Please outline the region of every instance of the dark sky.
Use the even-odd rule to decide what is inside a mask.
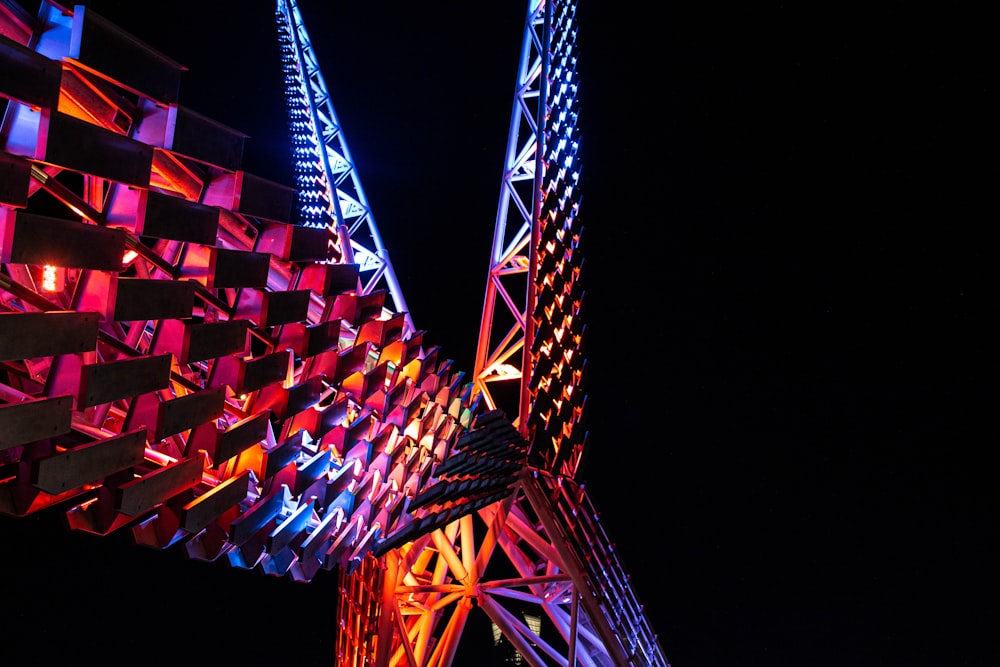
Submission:
[[[907,2],[801,11],[791,3],[667,3],[650,12],[634,4],[579,0],[583,193],[590,447],[584,478],[674,667],[996,666],[1000,651],[983,640],[995,634],[996,495],[991,452],[997,446],[994,332],[986,308],[994,257],[983,232],[996,222],[995,203],[985,209],[984,105],[996,78],[981,75],[985,58],[980,17],[933,15]],[[417,326],[471,374],[523,23],[524,3],[342,3],[301,1],[301,8],[370,203]],[[63,530],[57,518],[1,519],[11,636],[68,636],[86,652],[145,650],[179,659],[204,641],[231,663],[324,665],[333,661],[334,578],[303,585],[130,546],[124,539],[47,535]],[[186,66],[180,103],[248,134],[246,170],[281,181],[287,162],[271,2],[167,3],[154,15],[145,3],[93,0],[97,11]],[[23,603],[41,587],[57,593]]]

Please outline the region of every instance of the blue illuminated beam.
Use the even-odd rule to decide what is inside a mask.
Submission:
[[[363,188],[318,63],[317,57],[295,0],[277,0],[276,10],[290,132],[293,146],[293,163],[299,196],[300,223],[314,227],[328,227],[331,231],[331,257],[335,263],[358,263],[363,281],[362,294],[368,294],[378,289],[387,289],[394,312],[404,314],[404,336],[416,330]]]

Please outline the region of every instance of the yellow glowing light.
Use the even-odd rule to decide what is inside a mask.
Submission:
[[[42,278],[42,290],[48,292],[54,292],[58,290],[58,280],[57,267],[50,265],[46,265],[43,267]]]
[[[125,252],[123,256],[122,263],[123,265],[127,265],[135,260],[138,254],[135,250],[130,249]]]

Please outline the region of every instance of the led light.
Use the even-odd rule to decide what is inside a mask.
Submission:
[[[63,286],[63,276],[62,272],[58,267],[51,265],[43,265],[41,287],[44,292],[57,292],[62,290]]]

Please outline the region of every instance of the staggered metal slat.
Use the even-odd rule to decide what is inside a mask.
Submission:
[[[22,15],[5,13],[0,48],[0,95],[6,100],[0,164],[8,174],[0,207],[3,273],[0,290],[0,465],[10,473],[0,485],[0,511],[20,517],[71,500],[70,527],[100,534],[129,529],[137,542],[162,549],[178,545],[189,555],[309,581],[320,569],[355,568],[383,541],[414,522],[404,506],[431,480],[431,462],[444,460],[477,412],[466,382],[417,334],[405,331],[404,314],[387,309],[386,290],[362,291],[359,265],[331,264],[326,232],[290,224],[294,190],[241,169],[244,134],[177,104],[180,66],[85,7],[68,15],[43,2],[35,40]]]

